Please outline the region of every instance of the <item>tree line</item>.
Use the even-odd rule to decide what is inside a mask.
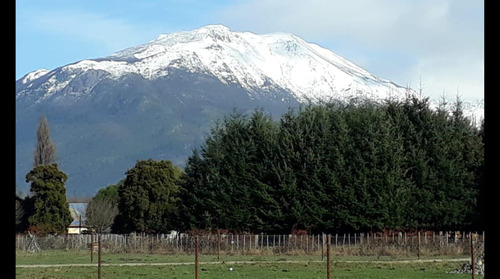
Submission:
[[[126,172],[126,176],[120,183],[101,189],[91,202],[106,201],[117,207],[116,216],[109,225],[114,232],[144,231],[149,232],[167,232],[173,229],[184,231],[195,229],[222,229],[260,233],[288,233],[295,228],[312,232],[336,232],[422,229],[435,230],[484,228],[483,192],[484,184],[484,125],[475,126],[464,114],[460,99],[451,105],[443,102],[436,108],[432,108],[429,99],[410,96],[401,101],[389,99],[379,102],[364,100],[352,100],[348,102],[328,102],[291,109],[276,120],[259,109],[248,115],[236,111],[217,122],[203,144],[189,157],[183,171],[167,160],[142,160]]]
[[[484,165],[483,126],[475,127],[464,115],[461,100],[451,105],[442,102],[438,109],[432,109],[428,98],[409,96],[403,101],[389,100],[379,103],[367,100],[346,103],[336,102],[305,106],[297,111],[291,110],[275,122],[261,111],[254,112],[250,117],[234,112],[214,128],[203,146],[189,158],[180,190],[180,221],[184,228],[221,228],[259,232],[290,232],[293,228],[315,232],[376,231],[384,229],[423,229],[440,230],[481,226],[482,216],[480,200]]]

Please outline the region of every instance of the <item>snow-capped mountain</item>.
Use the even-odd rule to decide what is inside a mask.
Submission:
[[[231,32],[227,27],[218,25],[211,25],[189,32],[183,32],[165,35],[161,35],[155,40],[143,45],[113,54],[108,58],[135,62],[129,63],[115,62],[117,72],[112,74],[118,76],[125,72],[137,72],[150,80],[168,74],[164,69],[169,66],[180,67],[185,67],[192,71],[205,71],[211,73],[224,83],[237,82],[250,91],[259,92],[268,85],[274,84],[289,91],[300,100],[330,97],[338,97],[338,93],[357,89],[386,94],[390,90],[399,91],[400,87],[387,80],[378,78],[367,71],[326,49],[314,44],[307,43],[300,38],[291,34],[281,34],[258,35],[247,32],[243,33]]]
[[[20,80],[28,89],[35,82],[45,77],[42,86],[46,92],[43,98],[47,98],[56,93],[63,91],[67,94],[80,94],[80,88],[71,86],[72,80],[90,71],[95,71],[103,73],[100,78],[109,78],[117,80],[125,74],[138,74],[148,80],[152,80],[168,76],[171,69],[181,68],[189,71],[213,75],[224,84],[239,84],[251,94],[257,94],[279,88],[289,91],[298,101],[332,98],[349,98],[361,93],[383,98],[390,94],[401,95],[406,89],[387,80],[377,77],[353,63],[318,45],[309,43],[294,35],[282,33],[259,35],[247,32],[231,32],[227,27],[219,25],[210,25],[192,31],[161,35],[156,39],[145,44],[123,50],[101,59],[84,60],[60,68],[53,71],[41,70],[30,73]],[[99,79],[95,79],[85,87],[86,93],[99,83]],[[57,77],[60,73],[66,73],[64,80]],[[18,97],[30,91],[18,91]]]
[[[59,164],[69,177],[66,184],[69,195],[84,196],[94,195],[98,189],[118,182],[137,160],[152,158],[170,160],[182,167],[194,148],[199,147],[216,120],[236,109],[245,113],[260,107],[277,118],[290,107],[295,107],[304,102],[335,99],[342,100],[361,97],[376,99],[404,97],[407,89],[388,80],[380,78],[330,51],[291,34],[281,33],[258,35],[247,32],[233,32],[221,25],[210,25],[195,30],[162,35],[147,43],[120,51],[103,58],[83,60],[51,70],[42,69],[28,73],[16,82],[16,185],[28,193],[24,178],[31,168],[35,136],[39,116],[43,113],[49,120],[52,137],[58,150]],[[466,103],[472,107],[478,105]]]

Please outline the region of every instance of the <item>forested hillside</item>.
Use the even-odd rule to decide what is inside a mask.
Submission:
[[[483,126],[476,127],[464,116],[460,99],[452,104],[442,103],[438,109],[431,109],[428,99],[409,96],[403,101],[387,100],[380,102],[354,100],[348,103],[327,103],[305,106],[298,110],[291,110],[276,121],[258,110],[249,116],[235,112],[217,123],[204,143],[188,160],[181,186],[177,226],[182,229],[220,228],[257,232],[289,232],[293,229],[305,229],[314,232],[395,229],[434,229],[483,228],[481,208],[484,160]]]

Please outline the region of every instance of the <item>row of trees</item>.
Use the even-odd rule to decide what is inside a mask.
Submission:
[[[216,126],[203,146],[189,158],[180,195],[182,201],[180,213],[183,228],[202,228],[219,227],[247,231],[288,232],[292,229],[303,229],[315,232],[394,229],[444,229],[469,228],[481,225],[480,197],[484,164],[482,129],[472,125],[464,115],[460,99],[450,106],[444,102],[436,109],[432,109],[429,100],[411,96],[403,101],[387,100],[382,103],[367,101],[344,103],[330,103],[304,107],[297,112],[290,110],[277,123],[258,110],[250,117],[234,113]]]
[[[139,231],[157,231],[222,228],[239,231],[288,233],[293,229],[303,229],[315,232],[396,229],[480,229],[484,226],[481,199],[484,163],[483,126],[476,127],[464,116],[460,100],[451,105],[443,103],[436,109],[432,109],[428,99],[410,97],[401,102],[390,100],[378,103],[368,101],[344,103],[329,103],[307,106],[296,111],[291,110],[276,121],[261,111],[256,111],[250,116],[235,112],[218,123],[199,150],[195,150],[186,165],[184,173],[167,161],[140,160],[120,184],[101,190],[115,197],[120,212],[112,229],[118,232]]]
[[[126,172],[126,177],[120,183],[101,189],[88,206],[93,209],[100,201],[109,204],[113,211],[103,229],[111,224],[114,232],[146,231],[166,232],[170,230],[209,229],[223,228],[238,231],[277,233],[287,233],[294,229],[304,229],[312,232],[373,231],[385,229],[484,229],[482,197],[484,162],[483,126],[475,127],[464,115],[460,99],[451,105],[444,103],[434,110],[428,99],[410,96],[403,101],[389,100],[382,102],[365,101],[335,102],[306,106],[297,110],[291,110],[276,121],[258,109],[250,116],[235,112],[217,123],[204,143],[188,160],[184,171],[165,160],[142,160]],[[95,220],[107,210],[87,210],[87,220]],[[32,191],[40,192],[33,186],[41,184],[29,174],[28,180],[32,182]],[[57,177],[57,181],[65,181],[66,177]]]

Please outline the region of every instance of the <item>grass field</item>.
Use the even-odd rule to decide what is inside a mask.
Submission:
[[[217,262],[217,256],[209,255],[201,255],[199,259],[200,263],[199,278],[215,279],[222,278],[284,278],[303,279],[326,278],[326,262],[316,255],[282,255],[278,256],[242,255],[225,255]],[[448,258],[443,261],[427,258],[420,262],[402,258],[348,257],[333,257],[332,262],[332,278],[439,278],[471,278],[471,274],[454,274],[449,272],[458,268],[464,261],[457,261],[453,258]],[[129,278],[168,278],[173,279],[194,278],[194,255],[172,255],[129,253],[108,253],[102,255],[102,278],[108,279]],[[86,251],[42,251],[37,253],[16,252],[16,278],[32,278],[36,279],[59,278],[97,278],[97,254],[95,254],[94,263],[90,265],[90,253]],[[475,278],[483,278],[481,275]],[[43,267],[37,265],[48,265]],[[80,266],[70,266],[75,264]]]

